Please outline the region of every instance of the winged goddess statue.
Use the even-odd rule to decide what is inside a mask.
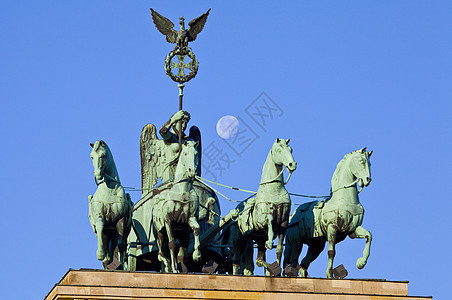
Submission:
[[[155,125],[149,123],[143,127],[140,140],[140,150],[142,174],[142,198],[151,191],[157,183],[159,178],[164,182],[171,180],[174,176],[176,164],[179,158],[178,133],[180,121],[182,125],[182,143],[187,140],[198,141],[197,146],[199,162],[196,174],[201,177],[201,133],[197,126],[192,126],[189,131],[189,136],[185,135],[184,131],[190,118],[189,113],[181,110],[175,113],[162,127],[159,132],[163,136],[161,141],[157,136],[157,131]],[[174,132],[170,132],[171,127]]]
[[[189,29],[186,31],[184,23],[185,20],[183,16],[180,19],[180,31],[173,30],[174,24],[170,20],[159,14],[151,8],[151,13],[154,23],[156,27],[162,34],[166,36],[166,40],[170,43],[175,43],[180,49],[184,48],[188,46],[188,42],[194,41],[199,33],[201,32],[206,22],[208,16],[211,9],[210,9],[205,13],[189,22]]]

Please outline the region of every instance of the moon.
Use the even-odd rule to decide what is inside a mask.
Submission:
[[[217,133],[221,138],[225,139],[229,139],[233,137],[233,136],[237,134],[239,127],[239,122],[236,117],[228,115],[221,117],[217,123],[216,128]]]

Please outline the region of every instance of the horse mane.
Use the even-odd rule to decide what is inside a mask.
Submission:
[[[112,153],[110,149],[106,143],[104,142],[106,141],[99,141],[99,143],[102,142],[102,146],[106,152],[106,156],[108,157],[108,168],[109,172],[108,175],[114,178],[120,183],[120,181],[116,166],[114,161]]]
[[[354,154],[362,150],[356,150],[347,154],[341,159],[337,165],[336,169],[333,174],[331,182],[331,183],[333,187],[333,184],[337,182],[338,178],[338,174],[339,174],[346,160]]]

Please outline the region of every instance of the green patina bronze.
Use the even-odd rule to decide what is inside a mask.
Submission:
[[[210,9],[205,13],[189,22],[190,29],[186,30],[184,22],[185,20],[183,16],[180,19],[180,31],[173,30],[174,25],[170,20],[159,14],[151,8],[151,13],[153,21],[157,29],[164,35],[169,43],[175,43],[176,45],[173,51],[168,54],[165,60],[165,73],[174,81],[181,83],[187,82],[196,76],[198,69],[198,62],[194,54],[188,46],[188,43],[194,41],[199,33],[201,32],[207,20],[210,10]],[[187,56],[192,60],[186,64],[185,59]],[[185,73],[185,69],[189,69],[191,71],[187,76]],[[171,71],[178,68],[177,76]],[[176,55],[178,62],[171,61]]]
[[[363,256],[358,259],[356,264],[359,269],[364,267],[370,254],[370,249],[372,234],[361,226],[364,214],[364,210],[359,200],[356,182],[360,187],[368,186],[371,181],[370,164],[370,157],[372,153],[363,148],[346,155],[338,164],[331,181],[332,186],[330,199],[324,201],[307,203],[298,207],[290,222],[286,238],[286,247],[284,253],[284,265],[296,266],[303,244],[308,244],[308,251],[301,263],[299,272],[302,277],[307,277],[307,270],[312,261],[316,259],[324,248],[326,240],[328,243],[328,265],[326,273],[327,278],[333,278],[333,262],[335,255],[335,244],[343,240],[348,236],[352,238],[366,238],[366,244],[363,252]]]
[[[199,198],[194,189],[193,182],[199,160],[196,142],[186,141],[183,145],[181,154],[176,168],[172,187],[165,193],[161,193],[154,203],[153,215],[154,225],[157,231],[157,243],[159,250],[158,258],[164,265],[165,272],[169,272],[178,273],[176,254],[176,246],[175,237],[179,238],[180,245],[178,257],[184,257],[189,244],[189,229],[193,230],[194,238],[194,245],[193,260],[196,262],[200,260],[201,254],[199,248],[200,240],[199,242],[200,227],[197,220],[198,216],[199,202]],[[169,251],[171,256],[171,261],[166,256],[164,246],[164,234],[166,234]],[[174,231],[175,227],[181,235],[175,236]]]
[[[186,31],[184,23],[185,20],[183,16],[181,17],[179,22],[180,26],[180,31],[173,30],[174,24],[170,20],[159,14],[151,8],[151,13],[154,23],[156,27],[166,38],[167,42],[171,43],[175,43],[177,48],[185,48],[188,46],[188,42],[191,42],[195,40],[197,36],[202,30],[207,20],[208,14],[209,16],[210,9],[205,13],[189,22],[189,29]]]
[[[126,194],[121,184],[111,151],[105,142],[100,140],[91,145],[92,149],[90,156],[93,163],[95,180],[98,187],[94,195],[89,195],[89,219],[94,232],[97,238],[97,258],[103,262],[105,268],[114,258],[114,253],[118,253],[119,269],[127,269],[127,255],[126,251],[127,243],[127,237],[131,229],[132,213],[132,205],[129,194]]]
[[[265,255],[266,249],[273,249],[273,240],[278,236],[278,243],[276,247],[277,261],[278,265],[280,264],[283,247],[283,242],[288,222],[291,205],[291,201],[288,193],[285,187],[283,172],[286,167],[291,174],[296,168],[296,163],[293,158],[291,148],[288,144],[290,140],[277,139],[274,143],[268,155],[263,167],[262,175],[258,190],[255,198],[250,199],[238,206],[239,215],[236,222],[230,228],[230,233],[227,234],[230,238],[228,242],[232,244],[233,254],[232,253],[233,274],[239,274],[239,268],[243,270],[243,274],[248,275],[252,275],[254,270],[254,266],[252,262],[253,253],[252,244],[246,241],[255,241],[258,246],[258,253],[256,261],[256,266],[265,267],[268,272],[270,264],[265,261]]]
[[[177,244],[172,243],[171,247],[178,249],[177,262],[186,263],[189,271],[201,270],[203,263],[196,261],[202,252],[202,256],[220,262],[223,250],[211,246],[218,238],[218,234],[213,234],[208,242],[200,250],[196,241],[189,234],[188,218],[190,210],[196,218],[199,225],[199,233],[201,234],[219,222],[220,208],[218,199],[213,190],[191,176],[188,180],[179,182],[182,175],[187,176],[182,171],[184,164],[178,163],[184,157],[179,153],[178,132],[182,132],[182,142],[188,147],[197,149],[194,157],[195,175],[201,176],[201,135],[199,129],[195,126],[191,126],[188,137],[184,132],[190,117],[188,113],[182,110],[175,113],[159,130],[163,140],[158,139],[156,127],[152,124],[148,124],[143,128],[140,140],[142,176],[142,199],[134,205],[133,222],[134,229],[129,237],[130,266],[132,270],[152,270],[159,271],[161,265],[158,259],[162,260],[165,265],[165,270],[172,272],[178,272],[175,260],[169,260],[161,253],[160,249],[168,249],[170,243],[165,235],[167,214],[176,207],[177,212],[172,214],[184,214],[183,218],[187,217],[186,222],[171,222]],[[194,248],[190,259],[185,254],[188,243]],[[181,203],[180,197],[186,199],[187,205],[182,207]],[[159,249],[156,245],[160,238],[163,239]],[[185,190],[185,196],[180,195],[181,190]],[[164,183],[157,185],[159,178]],[[194,223],[192,218],[189,223]],[[186,209],[185,213],[181,209]]]
[[[197,126],[192,126],[189,131],[189,136],[185,135],[185,130],[190,119],[190,113],[180,110],[173,115],[161,128],[159,132],[164,140],[159,140],[157,136],[157,131],[155,125],[151,124],[147,124],[143,129],[141,134],[140,143],[142,178],[142,197],[150,192],[157,183],[159,177],[164,182],[174,179],[176,165],[179,158],[179,131],[181,134],[181,143],[188,141],[194,141],[198,142],[196,145],[198,153],[197,172],[200,176],[201,168],[201,134]]]
[[[114,269],[174,272],[201,272],[205,263],[210,261],[209,272],[214,272],[217,266],[223,272],[236,274],[253,275],[255,264],[266,269],[266,275],[279,275],[285,237],[284,265],[287,276],[294,273],[303,244],[309,245],[306,257],[301,261],[300,275],[306,278],[309,265],[321,252],[328,240],[328,258],[327,277],[332,279],[335,244],[348,237],[367,239],[363,255],[357,262],[357,268],[364,268],[370,253],[371,233],[361,227],[364,210],[359,202],[357,184],[363,188],[371,182],[369,158],[373,152],[367,152],[366,148],[349,153],[340,161],[333,176],[331,195],[328,200],[305,203],[298,208],[289,221],[289,216],[292,203],[284,181],[284,169],[288,170],[291,176],[297,165],[293,158],[289,140],[276,139],[269,152],[263,167],[261,180],[255,197],[242,202],[221,219],[220,204],[214,190],[201,179],[201,134],[197,126],[191,126],[188,136],[184,133],[191,115],[182,109],[184,83],[196,76],[199,64],[188,43],[194,40],[204,27],[210,10],[189,22],[190,29],[185,30],[184,17],[180,18],[180,30],[176,31],[172,22],[151,9],[153,21],[158,30],[176,47],[165,58],[165,72],[174,81],[179,82],[179,109],[159,130],[162,140],[157,137],[157,128],[152,124],[147,124],[141,132],[140,147],[142,178],[142,198],[133,207],[130,198],[122,186],[110,150],[104,141],[98,141],[91,145],[93,149],[91,153],[97,189],[94,195],[89,197],[89,219],[97,239],[97,258],[103,261],[105,267]],[[265,261],[266,250],[273,249],[273,240],[278,237],[276,248],[276,261],[273,265]],[[257,259],[253,262],[253,251],[254,241],[258,248]]]
[[[165,72],[173,81],[181,83],[187,82],[196,76],[198,71],[199,65],[198,61],[194,53],[188,48],[182,49],[177,48],[169,53],[165,59]],[[187,56],[191,59],[189,62],[184,62]],[[191,70],[187,76],[185,73],[185,69]],[[174,63],[173,59],[176,55],[178,61]],[[177,75],[173,73],[174,68],[178,70]]]

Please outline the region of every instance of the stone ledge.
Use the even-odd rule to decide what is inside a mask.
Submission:
[[[431,299],[431,297],[422,297],[408,296],[408,282],[401,281],[346,279],[339,280],[315,278],[300,278],[249,276],[216,275],[198,274],[167,274],[163,273],[92,270],[69,270],[57,285],[51,290],[46,299],[52,300],[63,299],[146,299],[158,298],[197,299],[272,299],[284,297],[285,300],[292,299],[297,299],[301,296],[305,299],[323,299],[328,300],[357,299],[361,300],[368,299]]]

